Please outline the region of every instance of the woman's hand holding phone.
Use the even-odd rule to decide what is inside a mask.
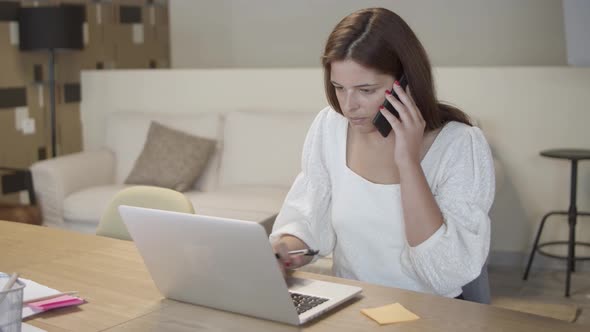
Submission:
[[[394,156],[398,167],[414,167],[420,164],[420,155],[426,123],[414,101],[410,93],[409,86],[405,90],[400,86],[398,81],[396,81],[393,88],[399,99],[395,98],[391,93],[386,92],[385,97],[394,107],[398,112],[400,117],[399,119],[382,106],[380,109],[381,114],[385,117],[392,127],[395,138],[395,147]]]

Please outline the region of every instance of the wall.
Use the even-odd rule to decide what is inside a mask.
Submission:
[[[440,99],[451,102],[479,121],[498,161],[502,168],[502,175],[491,214],[493,259],[517,259],[520,264],[528,248],[541,216],[549,210],[562,210],[568,207],[570,166],[567,161],[539,157],[540,150],[559,147],[590,148],[590,133],[586,128],[590,115],[586,107],[590,102],[590,69],[558,67],[437,67],[434,71]],[[245,109],[287,111],[293,110],[317,112],[327,104],[323,90],[321,70],[316,68],[295,69],[247,69],[143,71],[86,72],[82,74],[83,86],[82,117],[85,150],[99,148],[104,140],[104,121],[106,113],[120,111],[209,112]],[[582,162],[579,171],[578,209],[590,211],[590,165]],[[567,231],[565,218],[557,217],[547,228],[543,239],[565,238]],[[590,238],[590,225],[579,222],[578,239]]]
[[[318,66],[324,43],[332,29],[341,18],[357,9],[375,6],[385,7],[396,12],[406,20],[415,31],[429,53],[435,66],[566,65],[566,52],[562,3],[555,0],[396,0],[300,0],[296,1],[278,0],[227,0],[207,1],[175,0],[170,3],[171,31],[171,55],[173,68],[259,67],[309,67]]]
[[[563,0],[566,39],[568,64],[579,66],[590,66],[590,38],[588,37],[590,34],[590,1],[584,0]]]
[[[166,1],[130,0],[98,1],[70,0],[40,1],[0,1],[0,78],[0,167],[27,167],[34,162],[51,156],[50,122],[49,115],[48,52],[25,52],[19,50],[18,25],[18,6],[53,5],[67,3],[85,5],[86,17],[84,51],[58,51],[56,57],[56,67],[57,154],[62,155],[80,151],[82,146],[81,128],[79,108],[80,96],[80,71],[84,69],[157,68],[169,66],[169,51],[168,10]],[[27,123],[34,124],[34,131],[22,130],[22,119],[29,119]],[[0,196],[0,200],[16,200],[16,195]]]

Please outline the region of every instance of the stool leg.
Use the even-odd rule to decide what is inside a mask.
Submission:
[[[570,199],[570,204],[568,212],[569,235],[568,246],[568,255],[566,277],[566,285],[565,296],[569,298],[570,292],[571,278],[571,274],[575,269],[575,234],[577,211],[576,203],[577,189],[577,160],[572,160],[571,170]]]
[[[576,223],[574,222],[572,226],[570,226],[569,243],[570,248],[568,248],[568,254],[571,258],[571,268],[570,270],[572,273],[575,272],[576,261],[575,256],[576,258],[575,252],[576,248],[575,241],[576,241],[575,236]]]
[[[531,252],[529,258],[528,262],[523,278],[523,280],[527,280],[528,276],[533,260],[540,238],[543,229],[548,217],[554,214],[558,214],[558,212],[554,211],[550,212],[543,216],[542,220],[539,226]]]
[[[570,297],[571,274],[574,270],[575,258],[574,247],[575,249],[575,224],[570,222],[569,228],[568,252],[567,261],[566,280],[566,284],[565,297]]]

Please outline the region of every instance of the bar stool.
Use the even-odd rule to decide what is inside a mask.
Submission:
[[[554,149],[542,151],[540,155],[545,157],[563,159],[567,159],[571,161],[570,205],[568,211],[551,211],[543,216],[536,237],[523,278],[523,280],[527,280],[534,256],[536,252],[549,257],[567,260],[565,297],[569,297],[570,293],[571,272],[575,272],[575,260],[590,260],[589,256],[581,257],[575,257],[575,246],[586,246],[590,247],[590,243],[575,241],[575,233],[577,216],[590,216],[590,212],[585,212],[577,211],[576,205],[577,183],[577,167],[578,161],[590,159],[590,150],[580,149]],[[545,223],[551,215],[568,215],[569,237],[568,241],[552,241],[539,244],[539,240]],[[556,255],[545,252],[541,250],[542,247],[556,245],[565,245],[566,243],[568,247],[568,252],[567,256]]]

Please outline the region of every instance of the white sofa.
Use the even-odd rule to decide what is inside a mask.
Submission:
[[[269,231],[290,186],[300,168],[300,156],[305,134],[317,112],[279,112],[238,111],[226,113],[113,112],[107,115],[105,140],[102,148],[38,162],[31,167],[35,187],[41,206],[45,224],[87,233],[94,233],[102,213],[116,192],[128,186],[124,183],[144,145],[150,122],[155,121],[175,129],[192,134],[217,140],[217,147],[204,172],[190,191],[185,192],[199,214],[236,218],[259,222]]]

